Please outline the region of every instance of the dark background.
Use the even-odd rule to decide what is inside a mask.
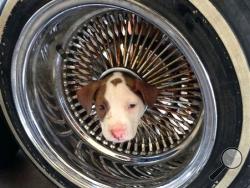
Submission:
[[[19,151],[16,158],[13,161],[10,165],[4,169],[0,169],[0,188],[58,188],[44,176],[43,175],[31,162],[24,154],[22,151]]]

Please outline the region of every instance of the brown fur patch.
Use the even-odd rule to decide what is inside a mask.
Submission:
[[[87,114],[90,114],[92,107],[92,103],[96,93],[97,92],[99,88],[102,83],[101,81],[94,81],[89,84],[80,88],[81,89],[77,90],[76,94],[79,102],[82,106],[87,112]]]
[[[159,93],[158,89],[156,87],[146,83],[140,80],[129,77],[131,76],[125,75],[125,80],[127,85],[131,90],[132,91],[143,100],[144,104],[145,104],[152,107],[156,101]]]
[[[110,82],[115,86],[116,86],[120,83],[122,83],[122,80],[119,78],[115,78],[117,79],[114,79]]]
[[[102,121],[109,110],[110,107],[107,101],[104,97],[104,96],[106,89],[106,84],[103,84],[99,89],[96,95],[95,101],[96,111],[98,116],[100,120],[101,121]]]
[[[135,83],[135,79],[134,79],[130,76],[126,74],[123,74],[123,75],[125,79],[126,84],[134,93]]]

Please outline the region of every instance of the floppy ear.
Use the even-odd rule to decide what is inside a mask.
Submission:
[[[149,84],[140,80],[136,79],[134,85],[134,89],[137,93],[138,91],[142,96],[145,104],[146,104],[151,107],[153,106],[157,99],[158,93],[159,95],[159,91],[156,87]]]
[[[100,81],[95,81],[87,85],[80,88],[76,93],[78,100],[82,106],[83,107],[84,107],[87,112],[87,114],[90,114],[92,107],[92,103],[94,99],[94,97],[97,91],[100,86]]]

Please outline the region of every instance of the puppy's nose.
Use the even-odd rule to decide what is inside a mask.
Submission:
[[[112,129],[111,130],[111,134],[112,134],[114,138],[118,139],[122,139],[124,137],[125,133],[125,129],[122,127],[117,127]]]

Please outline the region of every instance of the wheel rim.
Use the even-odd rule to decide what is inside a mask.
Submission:
[[[191,179],[196,177],[189,172],[194,172],[203,167],[212,149],[216,131],[216,107],[212,88],[207,74],[200,60],[186,40],[169,22],[142,5],[123,1],[119,6],[115,1],[100,1],[95,4],[83,1],[77,3],[70,1],[65,3],[54,1],[44,7],[35,14],[26,25],[17,44],[13,59],[12,74],[12,85],[16,107],[25,130],[36,147],[51,165],[71,181],[80,186],[85,185],[111,186],[115,185],[158,186],[184,185]],[[143,117],[136,138],[128,142],[121,144],[110,143],[102,137],[97,117],[94,108],[91,115],[87,116],[85,111],[78,103],[75,92],[79,87],[99,78],[108,72],[117,70],[131,73],[135,75],[160,89],[161,93],[154,108],[148,108]],[[210,147],[202,150],[203,145],[209,143]],[[38,21],[37,19],[43,12],[47,13]],[[209,118],[204,111],[212,112]],[[66,174],[76,174],[71,178]],[[213,124],[208,129],[207,124]],[[27,50],[17,51],[21,48]]]

